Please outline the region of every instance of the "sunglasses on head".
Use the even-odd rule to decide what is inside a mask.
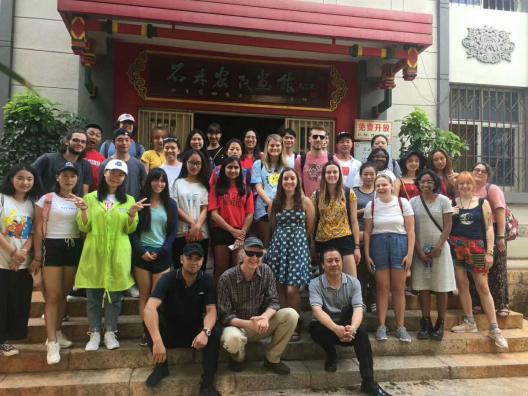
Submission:
[[[167,137],[163,139],[164,144],[165,143],[169,142],[173,142],[178,143],[178,139],[175,137]]]
[[[260,251],[261,252],[251,251],[245,250],[245,254],[249,257],[255,257],[255,256],[259,258],[263,256],[264,254],[264,252]]]

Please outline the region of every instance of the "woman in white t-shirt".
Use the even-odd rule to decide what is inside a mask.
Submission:
[[[57,183],[55,191],[44,195],[36,202],[34,236],[34,261],[42,265],[43,280],[45,295],[45,320],[47,336],[47,363],[50,365],[59,363],[61,359],[60,354],[60,348],[69,348],[73,343],[62,334],[61,325],[66,309],[66,298],[73,285],[76,271],[82,250],[82,242],[76,220],[78,208],[72,201],[72,193],[79,177],[77,168],[70,162],[66,162],[58,172],[56,177]]]
[[[6,357],[15,355],[20,352],[7,341],[27,338],[27,328],[31,305],[33,281],[31,273],[37,274],[39,267],[33,262],[31,266],[29,253],[32,247],[32,230],[34,216],[33,203],[39,193],[39,186],[37,172],[33,167],[20,164],[13,167],[6,176],[0,191],[0,305],[0,353]]]
[[[209,189],[208,174],[208,161],[201,150],[188,150],[184,155],[182,169],[180,176],[174,183],[170,193],[172,198],[177,202],[179,218],[177,237],[174,244],[174,258],[175,266],[179,265],[182,252],[186,242],[196,242],[200,243],[204,251],[204,259],[203,269],[205,269],[208,251],[208,239],[207,214]]]
[[[169,186],[172,186],[175,180],[178,178],[182,168],[182,163],[178,159],[180,152],[180,146],[179,142],[177,138],[173,136],[170,136],[163,139],[163,148],[165,160],[165,163],[160,166],[166,173],[168,177]]]
[[[397,327],[396,334],[401,342],[411,342],[411,338],[404,326],[406,273],[411,267],[415,239],[413,210],[410,204],[406,199],[393,196],[393,181],[387,174],[377,175],[375,183],[376,198],[367,204],[364,211],[365,224],[364,235],[364,242],[366,261],[371,272],[375,273],[377,296],[377,305],[378,327],[375,338],[379,341],[387,340],[386,318],[388,307],[389,290],[392,295]]]

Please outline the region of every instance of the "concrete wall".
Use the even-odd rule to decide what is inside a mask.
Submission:
[[[528,13],[499,11],[482,9],[477,7],[470,7],[451,3],[450,14],[450,82],[455,83],[519,87],[528,87]],[[468,28],[481,28],[485,26],[490,26],[498,30],[510,32],[510,40],[516,45],[512,53],[510,62],[504,60],[495,64],[483,63],[474,57],[468,58],[466,54],[466,48],[462,45],[462,41],[468,34]]]
[[[58,12],[57,11],[57,0],[20,0],[15,2],[13,57],[13,68],[30,82],[40,94],[49,99],[60,104],[63,108],[72,111],[77,111],[78,101],[79,57],[72,53],[70,37]],[[13,94],[25,89],[16,83],[12,85]]]

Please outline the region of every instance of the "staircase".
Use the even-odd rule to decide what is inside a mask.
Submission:
[[[120,350],[108,351],[102,346],[98,352],[85,352],[84,348],[87,338],[86,300],[78,298],[68,302],[68,314],[71,319],[63,324],[63,331],[74,343],[74,347],[61,351],[61,363],[51,366],[47,366],[44,342],[46,337],[44,323],[41,317],[45,306],[39,293],[34,293],[27,343],[17,345],[22,353],[13,357],[0,357],[0,395],[136,395],[151,394],[144,383],[152,368],[151,357],[147,349],[138,345],[143,328],[138,315],[137,300],[125,298],[119,324]],[[378,342],[370,334],[374,357],[376,381],[401,381],[528,376],[528,326],[522,315],[513,312],[507,317],[499,319],[499,325],[509,343],[509,351],[499,353],[492,340],[486,337],[488,324],[483,314],[475,316],[481,333],[457,334],[446,331],[443,342],[416,339],[420,316],[417,298],[409,294],[407,298],[406,325],[413,338],[412,344],[402,343],[392,336],[385,342]],[[292,370],[290,376],[278,376],[262,369],[263,348],[255,343],[247,346],[247,367],[243,372],[234,374],[226,368],[227,354],[221,351],[217,387],[223,395],[245,392],[296,389],[348,387],[360,383],[359,367],[352,348],[339,348],[340,360],[337,373],[325,373],[323,366],[324,353],[304,331],[301,341],[289,344],[283,357]],[[172,395],[193,395],[198,393],[201,370],[201,354],[188,348],[168,351],[171,374],[154,393]],[[458,323],[462,317],[457,297],[450,297],[446,328]],[[365,319],[368,330],[374,332],[377,326],[375,315],[368,313]],[[310,318],[307,300],[304,296],[303,303],[305,328]],[[390,330],[394,330],[394,314],[389,310],[388,325]]]

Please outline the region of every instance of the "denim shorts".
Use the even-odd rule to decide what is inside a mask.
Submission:
[[[403,270],[404,266],[402,263],[403,258],[407,255],[408,247],[408,239],[407,234],[387,233],[372,235],[370,246],[370,256],[374,262],[375,270],[394,269]]]

